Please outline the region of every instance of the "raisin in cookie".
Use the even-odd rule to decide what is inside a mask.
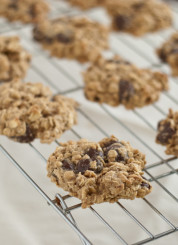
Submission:
[[[156,138],[156,142],[162,145],[166,146],[166,154],[170,155],[174,155],[178,157],[178,111],[174,112],[170,109],[167,118],[159,122],[158,127],[158,133]]]
[[[169,27],[172,23],[172,16],[170,8],[164,3],[159,1],[153,0],[148,0],[150,1],[144,0],[111,0],[107,2],[107,8],[109,13],[112,17],[112,28],[117,31],[127,32],[137,36],[140,36],[148,32],[154,32],[159,30],[165,28]]]
[[[56,139],[60,137],[63,132],[71,128],[76,122],[76,113],[75,108],[78,104],[73,100],[60,95],[52,96],[50,89],[46,87],[40,83],[23,83],[17,80],[9,83],[6,83],[0,86],[0,134],[5,135],[11,139],[23,143],[31,142],[36,138],[40,139],[42,143],[50,143]]]
[[[167,42],[164,43],[161,48],[157,49],[157,53],[160,58],[164,63],[168,63],[170,66],[172,70],[172,75],[174,76],[178,76],[178,32],[176,33],[174,33]]]
[[[23,48],[20,44],[20,39],[16,36],[10,37],[1,36],[0,39],[0,82],[4,82],[9,81],[15,78],[24,78],[29,67],[29,66],[31,59],[31,55],[25,50]]]
[[[46,17],[48,12],[49,12],[49,8],[47,4],[44,0],[1,0],[0,15],[6,18],[10,21],[20,21],[26,23],[32,23],[40,21]]]
[[[90,61],[95,60],[101,52],[104,49],[108,48],[108,30],[103,26],[98,23],[93,22],[86,18],[70,17],[60,18],[55,20],[42,22],[34,28],[34,39],[42,44],[44,48],[50,51],[51,55],[61,58],[77,59],[81,62]]]
[[[105,2],[105,0],[88,0],[90,1],[82,0],[68,0],[68,2],[72,5],[80,7],[82,9],[88,9],[93,8],[99,6]]]
[[[126,61],[117,56],[112,59],[106,60],[101,57],[84,72],[85,90],[85,94],[86,98],[92,101],[100,103],[106,103],[112,106],[117,106],[122,104],[128,109],[133,109],[136,107],[142,107],[146,105],[150,104],[158,100],[161,92],[168,89],[168,80],[166,75],[158,72],[154,72],[150,70],[146,69],[140,69]]]
[[[47,165],[48,177],[50,177],[52,182],[70,193],[70,195],[79,198],[82,202],[82,208],[86,208],[95,203],[109,202],[111,203],[115,202],[119,199],[133,199],[136,197],[142,198],[146,195],[151,192],[151,186],[147,180],[142,176],[143,174],[142,170],[146,162],[145,160],[145,156],[137,150],[132,148],[129,143],[123,141],[119,141],[116,137],[112,136],[112,137],[104,139],[98,143],[90,142],[84,139],[77,142],[71,141],[61,144],[50,157]]]

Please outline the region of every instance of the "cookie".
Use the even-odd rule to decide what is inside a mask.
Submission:
[[[35,27],[33,32],[34,36],[34,39],[42,44],[43,48],[49,50],[52,56],[56,56],[60,58],[76,59],[81,62],[92,61],[96,59],[103,49],[108,49],[108,29],[98,23],[88,20],[90,19],[79,17],[65,17],[54,20],[50,21],[50,20],[42,22]]]
[[[96,203],[108,202],[112,203],[117,201],[119,199],[133,199],[137,197],[143,198],[146,195],[150,193],[152,188],[148,181],[142,176],[143,174],[142,170],[146,163],[144,155],[137,150],[132,148],[128,142],[120,141],[112,135],[110,138],[106,138],[97,143],[88,141],[83,139],[76,142],[72,141],[67,142],[60,145],[53,154],[49,157],[47,165],[48,177],[50,177],[52,182],[56,183],[56,185],[62,188],[66,191],[70,193],[70,195],[79,198],[82,202],[82,208],[86,208]]]
[[[88,1],[80,0],[68,0],[69,3],[74,6],[80,7],[82,9],[88,9],[92,8],[97,7],[103,4],[104,1],[105,3],[105,0],[92,0]]]
[[[178,111],[174,112],[172,111],[174,110],[170,109],[167,117],[159,122],[158,125],[158,133],[156,138],[156,142],[161,145],[166,146],[166,154],[171,155],[178,157]]]
[[[4,36],[0,36],[0,82],[7,82],[15,78],[24,78],[29,67],[29,66],[31,59],[31,55],[21,46],[19,38],[16,36],[10,37]]]
[[[153,103],[158,100],[161,92],[168,89],[168,79],[166,75],[159,72],[154,72],[148,69],[139,69],[134,65],[124,60],[118,56],[116,56],[112,59],[106,60],[101,57],[86,70],[83,75],[84,75],[85,88],[84,89],[86,98],[91,101],[102,103],[106,103],[112,106],[124,105],[128,109],[133,109],[136,107],[142,107]]]
[[[18,142],[23,143],[27,143],[32,141],[36,138],[39,138],[42,143],[50,143],[61,136],[61,134],[72,127],[76,122],[76,113],[75,108],[77,107],[77,103],[73,100],[60,95],[52,96],[50,89],[46,87],[40,83],[22,83],[19,79],[11,82],[2,84],[0,87],[0,134],[5,135],[11,139]]]
[[[157,49],[157,53],[159,57],[162,61],[163,62],[169,64],[172,70],[172,75],[174,76],[178,76],[178,32],[176,33],[174,33],[170,38],[170,39],[163,44],[162,47],[161,47]]]
[[[172,14],[170,8],[164,3],[159,1],[153,0],[146,1],[144,0],[109,0],[106,5],[108,12],[112,18],[112,27],[115,31],[126,32],[132,34],[136,36],[140,36],[146,33],[150,32],[154,32],[162,29],[171,26],[172,22]]]
[[[39,21],[40,21],[46,17],[49,10],[48,4],[43,0],[1,0],[0,15],[6,18],[10,21],[20,21],[26,23],[35,23]]]

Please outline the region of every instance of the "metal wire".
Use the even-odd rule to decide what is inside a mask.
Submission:
[[[176,175],[178,174],[178,170],[173,167],[171,163],[175,161],[177,157],[172,157],[165,159],[148,143],[145,141],[144,137],[138,135],[120,119],[113,114],[111,110],[109,110],[107,106],[101,104],[100,109],[110,118],[116,122],[119,126],[123,128],[133,137],[152,153],[152,154],[160,160],[147,166],[144,170],[149,177],[149,181],[156,183],[163,191],[166,194],[171,198],[173,202],[178,202],[178,198],[159,181],[166,177]],[[32,177],[28,175],[20,165],[10,154],[7,149],[5,149],[3,145],[0,145],[0,150],[32,185],[47,202],[71,227],[78,235],[82,243],[86,245],[92,243],[78,226],[76,221],[71,213],[77,209],[81,209],[81,203],[69,206],[66,201],[67,199],[72,198],[68,195],[63,196],[58,193],[53,201],[38,184],[34,181]],[[140,227],[146,235],[147,238],[131,244],[134,245],[138,245],[147,243],[172,233],[178,231],[178,227],[173,224],[166,215],[163,215],[160,210],[145,198],[143,200],[146,205],[168,225],[169,229],[161,233],[154,234],[148,230],[144,224],[127,209],[124,205],[117,201],[117,207],[124,211],[125,214],[134,221],[135,225]],[[53,88],[56,93],[61,93],[67,95],[77,92],[81,92],[83,88],[74,77],[59,64],[58,64],[42,50],[34,45],[35,51],[35,57],[40,56],[49,61],[51,65],[67,78],[74,86],[74,87],[61,92],[57,85],[51,82],[51,81],[46,75],[45,71],[41,71],[34,65],[30,68],[41,77],[41,81],[43,81]],[[100,221],[111,231],[121,244],[129,244],[123,236],[117,231],[113,227],[94,207],[90,207],[89,209],[98,219]],[[131,42],[123,38],[118,40],[124,43],[129,49],[135,52],[142,58],[150,64],[150,67],[156,67],[162,69],[162,64],[159,62],[155,64],[150,57],[146,55],[144,51],[138,47],[133,46]],[[21,25],[10,25],[5,22],[0,25],[0,33],[5,34],[13,30],[18,33],[20,32],[21,37],[28,42],[33,45],[25,34],[22,32],[25,27]],[[100,124],[96,121],[81,108],[77,112],[89,122],[104,136],[108,136],[108,133],[102,128]],[[154,132],[157,129],[141,114],[140,110],[134,110],[132,114],[138,118]],[[164,164],[170,170],[155,176],[150,171]],[[66,8],[60,8],[60,3],[53,2],[58,6],[55,9],[56,13],[71,14],[73,13]],[[41,152],[32,144],[28,144],[38,155],[46,164],[46,159]],[[169,93],[163,94],[177,106],[178,100]],[[150,106],[164,117],[165,113],[157,104]],[[71,128],[71,132],[80,140],[81,136],[79,132]],[[151,47],[152,47],[152,43],[147,38],[142,41]],[[172,79],[174,83],[177,83],[176,79]],[[81,13],[78,9],[75,13]],[[112,48],[113,52],[117,51]],[[55,142],[59,145],[58,141]]]

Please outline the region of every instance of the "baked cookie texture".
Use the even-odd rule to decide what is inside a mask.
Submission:
[[[85,85],[84,91],[85,95],[88,100],[100,103],[106,103],[112,106],[124,105],[128,109],[133,109],[136,107],[142,107],[153,103],[159,99],[161,91],[168,90],[168,79],[166,75],[159,72],[154,72],[148,69],[139,69],[134,65],[124,60],[118,56],[116,56],[111,59],[107,60],[101,57],[94,63],[83,73]]]
[[[49,50],[52,56],[56,56],[62,58],[76,59],[81,62],[92,61],[96,59],[103,50],[108,48],[108,29],[100,24],[96,22],[91,21],[84,17],[65,17],[50,21],[50,20],[45,21],[40,23],[35,27],[33,32],[34,36],[34,39],[42,44],[43,48]]]
[[[162,61],[163,62],[169,64],[172,70],[172,75],[174,76],[178,76],[178,32],[177,32],[173,34],[168,41],[165,42],[161,47],[157,49],[157,53],[159,57]]]
[[[35,23],[39,21],[40,21],[46,17],[49,10],[48,4],[43,0],[1,0],[0,15],[6,18],[10,21],[20,21],[26,23]]]
[[[31,55],[21,46],[19,38],[16,36],[0,36],[0,82],[7,82],[15,78],[24,78],[29,67],[29,66],[31,59]]]
[[[0,87],[0,134],[5,135],[11,139],[18,142],[23,143],[27,143],[32,141],[36,138],[39,138],[42,143],[50,143],[61,136],[61,134],[72,127],[76,122],[76,111],[77,103],[73,100],[60,95],[53,96],[49,88],[44,86],[40,83],[22,83],[19,79],[11,82],[2,84]]]
[[[83,139],[76,142],[70,141],[66,143],[62,143],[50,157],[49,157],[47,165],[48,177],[50,177],[52,182],[56,183],[56,185],[62,188],[66,191],[70,193],[70,195],[79,198],[82,202],[82,208],[86,208],[96,203],[108,202],[112,203],[117,201],[119,199],[133,199],[137,197],[143,198],[143,197],[151,192],[152,188],[149,182],[142,176],[143,174],[142,170],[146,164],[145,156],[137,150],[132,148],[128,142],[120,141],[112,135],[110,138],[106,138],[97,143]]]
[[[106,2],[106,7],[112,18],[112,28],[117,31],[126,32],[132,34],[136,36],[140,36],[146,33],[150,32],[154,32],[162,29],[171,26],[172,22],[172,14],[170,8],[164,3],[160,1],[154,0],[147,0],[149,1],[143,0],[111,0]]]
[[[166,118],[162,120],[158,123],[158,133],[156,138],[156,142],[162,145],[166,146],[166,154],[171,155],[178,157],[178,111],[174,112],[171,108]]]
[[[90,1],[82,0],[68,0],[69,3],[74,6],[81,7],[79,8],[86,10],[84,9],[88,9],[92,8],[97,7],[103,4],[106,0],[88,0]]]

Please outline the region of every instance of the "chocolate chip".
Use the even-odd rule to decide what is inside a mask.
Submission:
[[[73,164],[69,161],[71,160],[66,159],[62,161],[62,168],[66,170],[73,170],[74,168]]]
[[[116,144],[114,143],[110,145],[104,149],[104,153],[107,154],[109,154],[107,153],[111,150],[116,150],[121,147],[123,146],[120,146],[117,142]]]
[[[170,54],[178,54],[178,48],[175,48],[171,50]]]
[[[38,41],[42,41],[44,38],[44,34],[43,34],[39,31],[37,27],[36,26],[33,30],[33,35],[35,40]]]
[[[71,33],[66,33],[68,32],[64,33],[60,33],[56,35],[56,40],[62,43],[67,43],[65,44],[72,42],[73,39]]]
[[[93,148],[91,148],[84,154],[87,154],[92,160],[96,160],[96,159],[99,155],[102,159],[103,157],[103,152],[101,151],[99,151]]]
[[[139,10],[143,7],[144,7],[145,4],[142,2],[138,3],[136,3],[132,5],[132,8],[135,10]]]
[[[130,24],[130,20],[127,16],[121,15],[117,15],[119,16],[116,16],[114,20],[116,27],[120,30],[124,30],[128,28]]]
[[[125,159],[128,158],[128,155],[127,157],[120,154],[118,150],[116,150],[117,154],[117,156],[115,160],[115,161],[119,162],[127,160]]]
[[[100,100],[101,99],[97,96],[95,96],[94,99],[95,102],[99,102]]]
[[[158,125],[158,130],[160,130],[160,131],[157,136],[157,141],[161,143],[162,144],[167,144],[172,137],[175,133],[175,130],[172,128],[171,127],[170,122],[167,122],[163,124],[163,122],[161,125],[161,121]]]
[[[84,174],[86,170],[89,170],[90,166],[90,159],[81,159],[77,164],[75,169],[75,173],[77,173],[81,172],[81,174]]]
[[[84,154],[87,154],[90,158],[92,161],[96,161],[96,169],[89,168],[91,169],[89,170],[93,170],[96,174],[97,173],[101,172],[103,168],[103,164],[102,161],[97,157],[101,157],[103,159],[104,156],[102,151],[99,151],[93,148],[91,148]]]
[[[51,44],[54,40],[54,38],[52,37],[44,36],[46,37],[42,40],[45,42],[49,44]]]
[[[125,80],[120,80],[119,85],[119,102],[122,102],[124,100],[128,101],[134,94],[134,86],[132,85],[133,84]]]
[[[18,9],[18,7],[17,3],[11,3],[13,4],[9,4],[8,7],[9,8],[16,10]]]
[[[93,170],[94,169],[90,169],[92,170],[96,173],[100,173],[103,169],[103,163],[98,159],[96,159],[96,164],[97,168]]]
[[[50,44],[54,41],[54,37],[46,36],[45,37],[44,33],[42,33],[36,26],[33,30],[33,36],[34,40],[39,41],[39,42],[42,41],[46,43]]]
[[[115,161],[119,162],[122,161],[126,161],[128,159],[128,155],[127,152],[124,156],[118,151],[118,147],[119,148],[123,147],[123,144],[119,142],[111,141],[110,140],[110,145],[108,142],[107,146],[105,145],[103,149],[105,157],[105,160],[107,163],[108,159],[108,154],[110,150],[115,150],[117,154],[116,159],[115,157]]]
[[[18,0],[11,0],[11,2],[8,6],[8,8],[10,8],[16,10],[18,9]]]
[[[175,38],[173,41],[174,44],[178,44],[178,38]]]
[[[70,160],[66,159],[62,161],[62,168],[66,170],[73,170],[76,174],[80,173],[83,174],[86,172],[84,171],[91,170],[95,172],[95,173],[99,173],[101,172],[103,168],[103,164],[101,160],[97,157],[99,157],[103,158],[103,154],[102,151],[99,151],[95,149],[91,148],[90,149],[86,151],[85,155],[87,154],[90,158],[85,159],[81,159],[75,166]],[[93,170],[90,166],[91,161],[96,161],[96,168],[94,169]]]
[[[168,61],[167,60],[167,56],[164,51],[165,50],[161,50],[159,54],[160,59],[164,62]]]
[[[150,185],[148,183],[144,182],[142,182],[141,185],[141,187],[145,187],[149,189],[150,189]]]
[[[30,15],[31,16],[34,18],[36,17],[36,10],[35,5],[33,5],[29,8],[28,12]]]
[[[32,142],[35,138],[35,136],[33,132],[30,128],[28,124],[26,124],[26,131],[24,135],[16,137],[10,137],[16,141],[20,142],[21,143],[28,143]]]

